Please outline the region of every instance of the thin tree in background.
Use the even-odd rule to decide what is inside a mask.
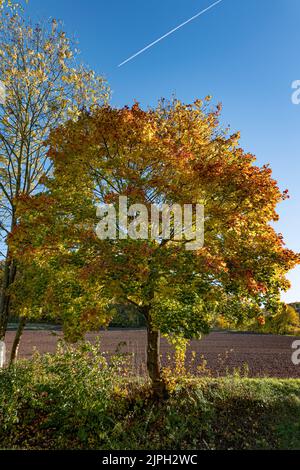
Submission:
[[[78,64],[76,46],[65,34],[60,23],[55,20],[48,21],[43,24],[33,24],[22,16],[20,11],[15,11],[11,8],[0,8],[0,79],[5,87],[5,102],[0,107],[0,221],[1,255],[3,261],[2,284],[0,303],[0,341],[5,338],[9,317],[12,311],[11,287],[18,273],[18,266],[11,253],[9,238],[17,223],[16,211],[18,198],[23,194],[32,195],[43,190],[42,178],[52,171],[47,155],[48,149],[45,143],[51,130],[59,125],[67,119],[76,120],[81,109],[90,109],[95,105],[102,104],[108,100],[109,90],[105,80],[87,67]]]

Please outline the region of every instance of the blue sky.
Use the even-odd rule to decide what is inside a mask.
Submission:
[[[223,102],[223,122],[234,130],[241,130],[241,144],[246,150],[256,154],[259,164],[270,163],[276,178],[282,188],[290,190],[291,199],[282,204],[279,210],[281,219],[277,227],[284,235],[288,247],[300,252],[300,105],[291,104],[292,82],[300,79],[299,45],[300,41],[300,0],[226,0],[119,69],[118,64],[180,23],[212,4],[215,0],[109,0],[30,0],[26,10],[33,18],[57,17],[64,21],[66,30],[78,39],[83,61],[106,76],[113,91],[112,104],[119,106],[138,100],[143,106],[154,105],[160,97],[170,97],[174,92],[179,99],[188,102],[212,94],[215,102]],[[300,267],[289,275],[294,287],[283,298],[287,301],[300,300]]]

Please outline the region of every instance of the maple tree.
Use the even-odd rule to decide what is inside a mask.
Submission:
[[[159,344],[161,334],[169,336],[172,340],[197,337],[208,332],[218,314],[243,306],[240,314],[261,316],[262,308],[275,312],[280,305],[280,291],[290,287],[285,274],[300,261],[299,255],[286,248],[281,235],[269,224],[277,220],[276,205],[287,197],[287,192],[281,192],[268,166],[258,167],[252,154],[245,153],[239,145],[239,134],[230,135],[219,126],[220,106],[213,110],[208,97],[187,106],[176,100],[170,103],[162,101],[156,109],[142,110],[137,103],[131,108],[115,109],[106,105],[90,112],[83,112],[77,122],[68,122],[51,133],[49,157],[53,163],[53,177],[46,180],[47,193],[32,197],[22,196],[18,205],[21,222],[15,229],[12,238],[16,256],[25,264],[34,259],[37,266],[51,274],[38,295],[32,295],[38,283],[32,281],[30,297],[35,299],[37,309],[51,306],[59,314],[66,307],[65,328],[74,340],[88,330],[108,323],[112,315],[111,306],[117,303],[134,305],[145,317],[148,331],[147,364],[155,393],[160,396],[164,393],[164,383],[161,371]],[[127,196],[129,204],[142,203],[151,211],[151,204],[203,204],[205,208],[205,245],[193,251],[186,249],[187,240],[169,239],[120,239],[121,226],[117,226],[117,238],[102,240],[95,234],[96,208],[99,203],[118,204],[119,195]]]
[[[22,16],[20,9],[15,9],[14,4],[10,7],[0,8],[0,80],[5,86],[5,102],[0,107],[0,221],[1,255],[4,260],[0,306],[0,339],[4,338],[11,309],[12,291],[11,287],[17,275],[17,264],[13,256],[8,242],[9,235],[17,224],[16,209],[18,197],[22,194],[33,194],[42,190],[41,176],[51,172],[51,163],[48,159],[46,142],[50,130],[68,119],[77,120],[80,109],[87,109],[107,101],[110,91],[103,77],[78,62],[76,46],[66,35],[61,23],[54,20],[34,24]],[[15,308],[13,313],[18,314]]]

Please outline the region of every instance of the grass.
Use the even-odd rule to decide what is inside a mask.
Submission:
[[[0,449],[97,449],[122,450],[153,449],[157,450],[222,449],[300,449],[300,380],[250,379],[235,375],[222,378],[172,378],[169,383],[170,393],[168,400],[157,403],[152,397],[149,383],[144,379],[135,377],[123,357],[117,356],[108,363],[105,357],[99,353],[98,346],[84,343],[78,348],[60,346],[55,355],[36,356],[31,360],[20,361],[15,367],[0,371]]]

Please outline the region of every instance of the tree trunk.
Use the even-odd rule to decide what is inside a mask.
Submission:
[[[0,340],[4,341],[8,323],[10,311],[10,306],[11,296],[8,290],[12,283],[14,282],[16,274],[16,265],[14,261],[10,259],[10,255],[11,254],[7,253],[7,257],[5,263],[3,278],[2,289],[0,303]]]
[[[21,317],[19,323],[18,328],[16,332],[12,348],[10,358],[10,365],[12,365],[16,360],[17,359],[19,346],[22,334],[23,334],[24,328],[26,324],[26,321],[24,317]]]
[[[3,368],[5,366],[6,356],[6,346],[4,342],[2,341],[0,341],[0,368]]]
[[[147,336],[147,368],[150,379],[151,379],[154,396],[159,399],[165,398],[166,394],[166,387],[161,375],[160,347],[160,332],[154,328],[151,324],[151,320],[148,319]]]

